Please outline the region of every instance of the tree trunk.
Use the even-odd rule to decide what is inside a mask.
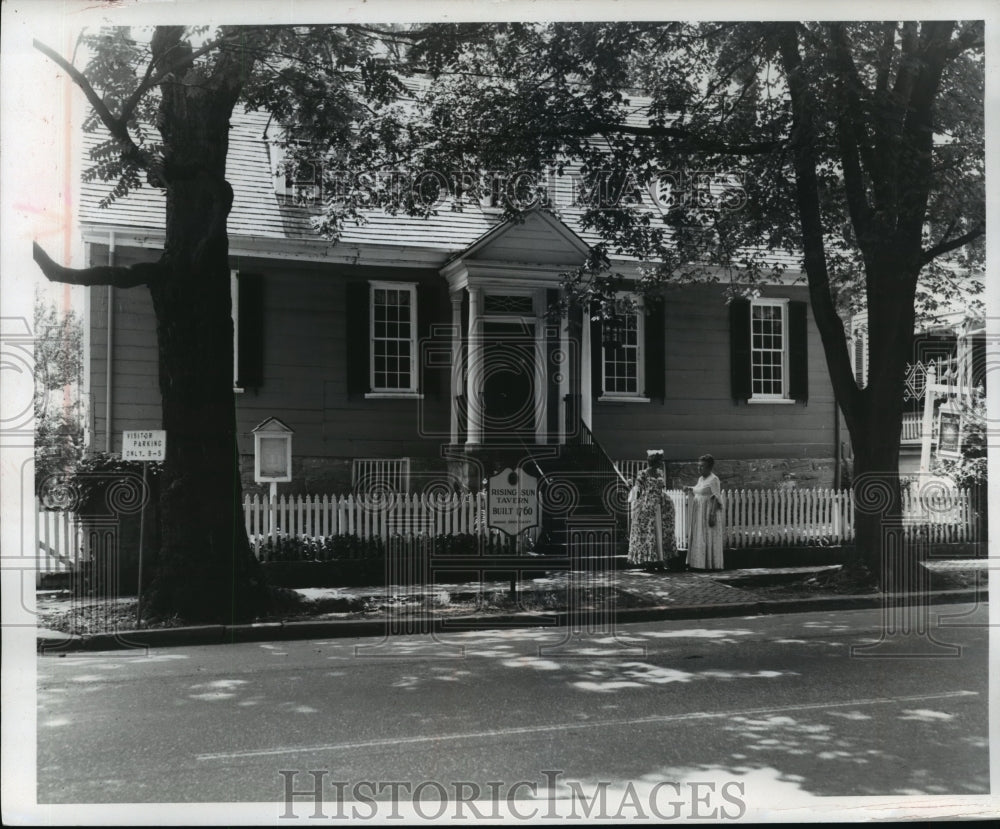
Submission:
[[[896,542],[901,514],[900,482],[898,471],[899,449],[898,441],[899,429],[881,417],[878,423],[870,423],[866,432],[867,440],[854,441],[854,474],[852,485],[854,495],[855,541],[856,558],[869,572],[878,577],[881,590],[891,589],[899,570],[899,549]]]
[[[260,568],[251,552],[244,527],[236,434],[235,404],[232,389],[233,341],[226,220],[232,204],[232,190],[225,177],[230,115],[236,98],[231,84],[220,83],[219,68],[210,79],[191,69],[182,83],[165,84],[160,108],[166,183],[166,232],[162,276],[150,285],[157,322],[163,426],[167,433],[167,449],[160,496],[162,544],[155,562],[155,577],[145,606],[151,616],[180,615],[185,621],[225,622],[250,620],[260,608],[265,596]]]
[[[913,300],[918,270],[890,250],[881,262],[869,264],[869,386],[856,396],[853,409],[845,414],[855,455],[853,485],[855,504],[856,557],[879,579],[880,589],[890,591],[911,583],[916,559],[914,550],[904,537],[902,523],[899,460],[906,364],[912,357],[914,317]]]

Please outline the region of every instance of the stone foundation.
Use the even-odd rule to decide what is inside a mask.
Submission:
[[[795,489],[832,488],[834,484],[835,463],[833,458],[799,459],[766,459],[732,460],[716,458],[714,472],[719,477],[724,489]],[[699,475],[697,462],[666,462],[666,469],[671,486],[677,487],[690,486],[697,482]]]
[[[834,483],[834,458],[802,459],[766,459],[732,460],[717,457],[715,469],[724,489],[755,489],[832,488]],[[293,457],[293,482],[278,484],[278,494],[351,494],[353,458]],[[410,490],[419,493],[433,484],[436,488],[445,482],[455,487],[466,486],[477,489],[479,483],[468,479],[468,465],[461,462],[448,462],[440,458],[410,458]],[[697,462],[675,462],[667,460],[666,467],[669,486],[678,488],[695,484],[699,476]],[[240,459],[244,493],[267,495],[269,485],[253,483],[253,455],[243,455]],[[495,466],[502,461],[517,461],[512,453],[510,457],[480,457],[486,466]],[[842,481],[847,484],[850,465],[845,463],[842,467]]]
[[[292,481],[288,483],[278,483],[277,490],[279,495],[347,495],[353,492],[353,458],[305,457],[292,457]],[[446,464],[441,458],[410,458],[410,475],[411,491],[420,492],[432,481],[439,481],[445,478]],[[240,470],[244,493],[266,495],[270,485],[254,483],[254,455],[241,455],[240,460]]]

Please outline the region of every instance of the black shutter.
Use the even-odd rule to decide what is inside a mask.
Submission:
[[[237,277],[238,281],[238,342],[237,385],[241,388],[259,388],[263,383],[264,324],[263,277],[257,274],[239,273]]]
[[[808,364],[807,303],[800,301],[790,301],[788,305],[788,364],[789,374],[788,393],[791,398],[800,401],[808,401]]]
[[[741,401],[747,400],[752,396],[750,340],[750,302],[745,299],[733,299],[730,304],[731,393],[734,400]]]
[[[591,344],[590,350],[591,366],[592,397],[595,401],[604,394],[603,384],[603,349],[602,345],[603,329],[601,321],[591,319],[589,322],[590,326]]]
[[[643,345],[645,366],[645,396],[663,402],[665,398],[665,308],[662,302],[651,302],[646,311],[644,341]]]
[[[450,365],[450,343],[440,336],[431,340],[432,325],[442,323],[441,314],[441,289],[436,284],[417,284],[417,322],[418,322],[415,365],[418,373],[418,391],[427,394],[440,395],[443,386],[443,376]]]
[[[346,285],[345,313],[346,353],[347,364],[346,368],[347,390],[349,395],[366,394],[370,389],[370,381],[369,286],[367,282],[351,282]]]

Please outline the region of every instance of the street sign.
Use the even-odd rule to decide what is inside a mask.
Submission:
[[[538,492],[537,479],[521,469],[516,472],[508,468],[488,479],[487,516],[488,527],[502,531],[510,535],[515,535],[539,525]]]
[[[122,460],[147,461],[161,461],[165,460],[166,436],[166,430],[134,430],[136,431],[123,431],[122,454]]]
[[[133,430],[123,431],[122,442],[122,460],[142,461],[143,478],[142,483],[143,499],[141,508],[138,550],[138,579],[136,617],[138,627],[142,625],[143,545],[145,521],[148,462],[165,461],[166,430]]]
[[[938,441],[937,445],[939,457],[959,460],[962,456],[962,429],[963,425],[961,412],[955,409],[948,404],[944,404],[940,408],[938,414]]]

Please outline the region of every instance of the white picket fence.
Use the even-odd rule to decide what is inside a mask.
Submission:
[[[391,495],[387,497],[343,496],[280,496],[273,501],[264,495],[244,496],[245,528],[257,551],[266,539],[276,535],[322,537],[350,535],[366,538],[403,534],[475,534],[484,533],[485,495],[424,493]],[[854,514],[850,490],[791,489],[787,490],[724,490],[724,544],[727,548],[812,546],[836,546],[854,540]],[[903,530],[911,537],[925,537],[930,543],[978,542],[976,518],[970,491],[956,490],[938,493],[935,499],[922,498],[912,491],[903,490]],[[36,525],[38,574],[65,572],[75,568],[83,546],[83,533],[73,513],[45,510],[36,500]],[[687,548],[688,492],[673,489],[669,493],[675,507],[675,535],[679,550]]]
[[[63,511],[53,511],[44,509],[40,500],[36,498],[35,523],[37,545],[36,554],[36,586],[42,574],[70,572],[77,567],[83,545],[83,533],[74,513]]]
[[[922,434],[923,417],[922,413],[904,413],[902,422],[901,441],[906,442],[920,442]]]
[[[786,490],[724,490],[723,496],[724,547],[739,549],[749,547],[772,546],[779,547],[809,545],[836,546],[854,538],[852,497],[850,490],[814,489],[790,489]]]
[[[278,535],[318,537],[353,534],[361,538],[386,537],[397,534],[473,534],[485,530],[481,516],[485,511],[485,494],[381,493],[376,496],[279,496],[273,500],[266,496],[244,496],[244,514],[246,531],[257,549],[268,538]]]

